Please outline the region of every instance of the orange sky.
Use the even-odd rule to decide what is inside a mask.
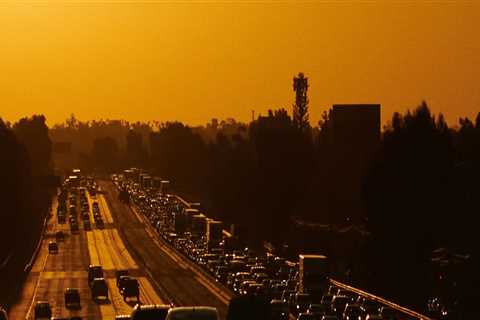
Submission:
[[[316,124],[322,111],[334,103],[381,103],[383,107],[383,121],[387,120],[395,110],[402,111],[417,106],[424,98],[436,113],[443,112],[451,125],[461,116],[473,117],[480,109],[480,5],[464,2],[425,2],[419,6],[417,1],[326,2],[314,1],[91,1],[7,1],[0,1],[0,117],[11,121],[35,113],[44,113],[50,124],[61,122],[72,112],[81,120],[100,118],[120,118],[128,120],[178,120],[193,124],[202,124],[213,118],[233,117],[243,121],[250,120],[252,108],[258,113],[265,113],[268,108],[286,107],[289,111],[293,102],[292,77],[302,70],[310,79],[310,109],[312,124]]]

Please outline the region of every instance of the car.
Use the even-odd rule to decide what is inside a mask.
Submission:
[[[103,229],[104,227],[104,221],[102,219],[98,219],[97,221],[96,219],[96,225],[98,229]]]
[[[130,315],[130,320],[165,320],[170,309],[172,305],[146,305],[136,304],[133,309]]]
[[[60,214],[57,216],[57,220],[59,224],[65,224],[66,222],[66,218],[64,214]]]
[[[383,306],[379,308],[379,313],[382,317],[384,319],[388,320],[392,320],[397,319],[398,311],[390,307],[386,306]]]
[[[74,288],[67,288],[64,293],[64,295],[65,305],[67,309],[79,309],[81,308],[80,301],[80,294],[78,289]]]
[[[323,315],[321,318],[321,320],[339,320],[339,318],[335,315]]]
[[[104,297],[107,301],[108,299],[108,287],[106,282],[104,278],[94,278],[91,285],[91,289],[92,297],[94,300],[98,300],[99,297]]]
[[[308,307],[308,311],[306,312],[310,313],[320,315],[326,314],[330,309],[328,305],[322,304],[313,303]]]
[[[78,223],[75,221],[70,224],[70,229],[72,233],[80,231],[79,230]]]
[[[55,237],[57,241],[64,241],[65,237],[65,235],[63,231],[60,230],[55,233]]]
[[[52,316],[52,310],[50,305],[48,301],[37,301],[35,305],[34,312],[34,318],[35,320],[46,319],[50,320]]]
[[[57,254],[58,252],[58,246],[56,242],[54,241],[50,241],[48,245],[48,250],[50,254]]]
[[[120,289],[120,293],[122,294],[124,300],[125,300],[130,297],[134,297],[139,301],[140,301],[140,297],[139,284],[137,279],[130,277],[126,276],[122,276],[121,278],[125,278],[127,279],[122,279],[122,284]]]
[[[103,278],[103,270],[102,266],[98,265],[89,265],[88,270],[88,281],[89,285],[91,284],[94,278]]]
[[[345,307],[343,314],[343,319],[348,320],[363,320],[364,310],[359,304],[350,303],[348,303]]]
[[[128,270],[117,270],[115,271],[116,283],[117,287],[119,287],[119,281],[121,276],[128,276],[129,274]]]
[[[309,294],[305,293],[296,293],[295,295],[294,302],[295,306],[294,313],[298,314],[303,313],[305,313],[310,305],[312,300]]]
[[[129,320],[131,319],[130,315],[124,314],[120,315],[116,315],[115,317],[115,320]]]
[[[270,301],[270,318],[273,319],[287,320],[289,317],[289,307],[288,303],[282,300],[275,299]]]
[[[188,307],[174,307],[169,310],[167,316],[165,320],[183,320],[187,319],[192,320],[219,320],[219,315],[217,309],[213,307],[199,306],[190,306]]]
[[[83,225],[85,231],[87,231],[91,230],[91,225],[89,220],[84,220]]]
[[[308,313],[299,313],[296,319],[299,320],[318,320],[319,318],[316,314]]]
[[[331,311],[339,317],[343,316],[342,315],[344,310],[347,303],[351,302],[351,301],[350,297],[342,295],[337,295],[333,297],[331,304]]]

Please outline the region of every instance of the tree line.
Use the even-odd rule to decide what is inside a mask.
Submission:
[[[363,272],[353,276],[360,282],[375,291],[421,309],[432,288],[432,250],[443,247],[471,254],[469,265],[478,265],[479,242],[475,240],[476,200],[480,198],[477,183],[480,176],[480,115],[473,121],[466,118],[461,119],[458,125],[449,127],[442,115],[434,116],[423,102],[419,107],[404,114],[395,113],[382,132],[378,147],[362,177],[362,187],[358,195],[362,216],[353,218],[350,212],[335,210],[340,201],[334,201],[335,193],[340,193],[342,186],[334,188],[336,175],[342,171],[332,154],[331,112],[325,112],[317,126],[299,126],[285,109],[272,110],[249,123],[240,123],[232,119],[225,121],[213,120],[205,126],[191,127],[179,122],[131,124],[117,122],[118,129],[108,131],[111,122],[89,124],[78,122],[75,128],[53,128],[51,134],[55,141],[59,131],[71,130],[81,139],[83,129],[91,141],[90,152],[83,155],[88,160],[84,169],[97,170],[110,173],[132,166],[145,168],[155,175],[171,180],[173,189],[191,201],[200,201],[208,214],[229,224],[235,223],[253,245],[267,239],[278,245],[283,244],[293,216],[328,224],[356,223],[364,225],[370,236],[363,254]],[[478,277],[471,276],[471,283],[478,283]],[[412,293],[412,284],[417,287]]]
[[[1,302],[5,302],[7,297],[11,297],[23,274],[23,269],[33,253],[34,248],[39,238],[43,222],[51,203],[52,190],[47,182],[52,180],[48,177],[52,174],[51,143],[44,117],[40,115],[35,115],[29,118],[23,118],[14,124],[6,123],[0,118],[0,202],[1,206],[0,213],[1,220],[0,227],[0,275],[2,284],[4,288],[0,297]]]

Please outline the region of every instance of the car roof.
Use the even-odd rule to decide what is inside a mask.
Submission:
[[[194,312],[198,313],[211,314],[218,314],[218,312],[216,308],[208,306],[184,306],[182,307],[174,307],[169,310],[169,314],[179,313],[183,313],[187,312],[189,313]]]

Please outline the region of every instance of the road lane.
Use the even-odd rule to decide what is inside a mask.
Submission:
[[[151,231],[147,232],[143,223],[128,206],[122,203],[118,199],[118,193],[112,182],[101,181],[99,184],[103,190],[108,191],[105,195],[107,205],[113,218],[116,222],[121,236],[130,252],[135,255],[136,260],[150,273],[153,280],[173,301],[177,305],[206,305],[216,307],[219,311],[221,318],[225,319],[228,303],[227,299],[218,296],[211,284],[203,278],[192,272],[187,263],[183,262],[185,258],[171,252],[160,240],[155,238]]]
[[[50,302],[53,312],[53,316],[60,317],[80,316],[85,319],[112,319],[118,314],[129,314],[136,301],[135,298],[125,302],[116,286],[115,275],[115,270],[126,269],[139,280],[140,288],[140,298],[142,303],[155,303],[160,304],[164,302],[157,293],[149,278],[139,267],[128,251],[115,227],[115,223],[109,211],[105,210],[106,206],[104,196],[99,196],[100,211],[106,223],[106,228],[101,230],[94,228],[90,231],[83,231],[83,224],[80,219],[80,231],[72,234],[69,229],[69,224],[57,224],[56,210],[57,206],[56,200],[52,206],[52,215],[47,224],[47,230],[35,261],[23,287],[20,299],[9,311],[10,319],[33,319],[33,307],[36,301],[45,300]],[[91,293],[87,281],[87,268],[89,264],[100,264],[104,267],[106,279],[109,290],[110,300],[103,304],[97,304],[91,298]],[[81,298],[81,310],[67,310],[64,303],[64,290],[70,287],[79,289]],[[48,242],[53,239],[55,232],[60,230],[65,233],[65,240],[58,242],[59,248],[58,254],[48,254]],[[88,197],[90,204],[94,201]]]

